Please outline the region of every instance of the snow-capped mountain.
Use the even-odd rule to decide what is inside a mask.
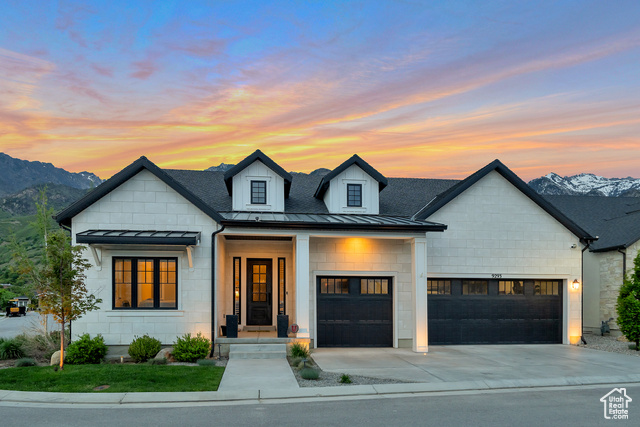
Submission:
[[[562,177],[554,173],[531,180],[529,184],[537,193],[545,195],[585,195],[622,197],[635,196],[640,196],[640,179],[633,178],[629,177],[625,178],[607,178],[591,174],[584,173],[567,177]]]

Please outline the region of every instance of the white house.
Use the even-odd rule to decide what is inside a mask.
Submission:
[[[274,330],[279,316],[288,315],[288,323],[299,326],[289,336],[310,342],[313,347],[348,346],[408,347],[426,353],[429,344],[510,343],[567,343],[581,335],[582,248],[593,238],[524,183],[498,160],[462,181],[384,177],[356,154],[328,173],[289,173],[259,150],[226,172],[160,169],[143,156],[55,217],[60,224],[70,229],[74,242],[87,245],[87,256],[95,266],[88,272],[88,289],[104,300],[100,308],[74,323],[73,334],[102,334],[109,345],[128,345],[134,336],[146,333],[169,345],[180,334],[200,332],[218,342],[233,342],[234,338],[220,337],[227,315],[237,316],[240,330]]]

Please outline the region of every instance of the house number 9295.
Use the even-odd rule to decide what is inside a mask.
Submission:
[[[491,277],[495,279],[497,279],[502,278],[502,274],[491,274]]]

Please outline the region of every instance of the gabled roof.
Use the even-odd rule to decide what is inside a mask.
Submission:
[[[73,217],[109,193],[141,171],[146,169],[170,187],[188,200],[210,217],[219,223],[222,219],[218,212],[186,188],[166,172],[158,167],[146,158],[142,156],[106,181],[62,211],[55,216],[55,220],[60,224],[69,226]]]
[[[379,191],[385,188],[388,184],[387,178],[386,178],[370,165],[356,154],[354,155],[323,177],[315,193],[314,197],[321,199],[324,195],[330,184],[330,181],[351,166],[355,164],[379,183]]]
[[[491,172],[496,171],[501,175],[515,187],[559,222],[583,241],[591,241],[596,240],[590,234],[536,192],[501,162],[497,159],[460,182],[451,187],[436,197],[413,217],[417,219],[426,219]]]
[[[291,186],[292,176],[276,163],[258,149],[253,153],[244,159],[236,165],[224,173],[224,179],[227,189],[229,195],[232,196],[232,186],[233,177],[256,161],[259,160],[266,166],[284,179],[285,191],[285,197],[289,197],[290,188]]]
[[[591,234],[600,238],[589,247],[592,252],[603,252],[628,248],[640,239],[640,198],[636,197],[579,196],[571,195],[550,195],[544,197],[550,202]]]

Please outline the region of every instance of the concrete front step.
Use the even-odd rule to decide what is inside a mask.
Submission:
[[[276,326],[270,326],[272,325],[264,326],[253,326],[245,325],[242,329],[242,331],[247,332],[264,332],[275,331],[277,330]]]
[[[282,359],[286,358],[287,348],[286,344],[230,344],[229,359]]]

